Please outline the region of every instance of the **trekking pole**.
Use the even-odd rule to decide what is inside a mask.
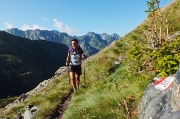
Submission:
[[[84,81],[86,85],[85,76],[85,59],[84,61]]]
[[[70,77],[69,66],[66,66],[68,71],[67,70],[68,74],[69,80],[69,86],[70,84]]]

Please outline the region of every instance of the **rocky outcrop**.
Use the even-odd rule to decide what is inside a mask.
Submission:
[[[24,94],[23,94],[20,96],[13,102],[7,105],[3,110],[5,110],[11,108],[11,107],[23,102],[30,97],[36,94],[41,91],[54,80],[60,75],[68,69],[64,66],[62,67],[61,67],[57,70],[52,78],[45,80],[38,85],[37,87],[30,91]],[[19,111],[17,114],[17,119],[20,119],[22,115],[24,118],[25,119],[32,119],[33,117],[33,113],[37,111],[39,108],[34,105],[27,105],[26,109],[25,110],[24,114],[21,114],[23,113]]]
[[[169,83],[167,82],[163,82],[159,81],[159,77],[157,81],[157,77],[152,83],[149,84],[142,97],[138,106],[138,118],[141,119],[180,119],[180,67],[177,72],[173,75],[170,77],[174,79],[173,80],[172,85],[168,85],[170,86],[166,89],[164,90],[160,90],[165,87],[161,87],[157,88],[157,85],[165,83]]]

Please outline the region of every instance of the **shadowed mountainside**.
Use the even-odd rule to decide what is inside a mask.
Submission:
[[[68,47],[65,45],[58,43],[51,42],[47,41],[37,40],[33,41],[28,39],[15,36],[12,35],[2,31],[0,31],[0,85],[0,96],[3,97],[15,95],[18,95],[31,89],[37,85],[40,82],[52,76],[57,69],[65,64],[65,58],[67,54]]]

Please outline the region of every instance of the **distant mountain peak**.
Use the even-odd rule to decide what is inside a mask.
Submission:
[[[70,47],[71,45],[71,41],[73,38],[77,38],[79,42],[79,45],[81,45],[83,49],[83,50],[87,50],[87,55],[89,56],[97,52],[110,44],[115,40],[119,39],[121,37],[117,34],[109,35],[105,33],[100,34],[93,32],[89,31],[87,34],[80,36],[73,36],[73,37],[68,35],[68,34],[64,32],[60,32],[56,30],[48,31],[50,30],[39,30],[41,29],[29,30],[24,31],[17,29],[19,28],[13,28],[11,29],[7,29],[6,32],[7,32],[14,35],[26,38],[33,40],[43,40],[50,41],[58,43],[61,43],[66,45]]]

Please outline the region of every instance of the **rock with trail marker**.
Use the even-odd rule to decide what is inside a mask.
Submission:
[[[167,77],[161,78],[157,78],[159,77],[154,78],[153,82],[149,84],[144,93],[138,105],[138,119],[180,119],[180,67],[175,74]]]

